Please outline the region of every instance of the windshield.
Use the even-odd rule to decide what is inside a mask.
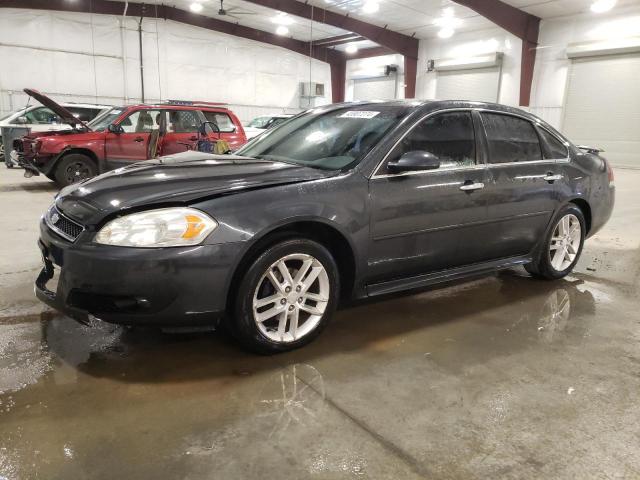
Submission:
[[[247,127],[261,128],[265,128],[265,126],[269,121],[272,117],[268,116],[260,116],[262,117],[257,117],[247,124]]]
[[[407,114],[409,107],[402,105],[385,105],[370,104],[351,106],[331,111],[313,110],[293,118],[279,126],[269,130],[235,153],[239,155],[256,158],[294,163],[322,169],[340,169],[359,162],[398,121]]]
[[[115,107],[108,110],[102,114],[97,116],[95,119],[88,123],[89,128],[94,131],[98,132],[105,131],[110,124],[112,123],[124,112],[125,108],[119,107]]]

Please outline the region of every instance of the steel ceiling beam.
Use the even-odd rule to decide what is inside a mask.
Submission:
[[[375,25],[338,13],[294,0],[245,0],[251,3],[270,8],[303,18],[330,25],[358,34],[378,44],[386,47],[396,52],[406,56],[417,58],[418,54],[418,39]]]
[[[185,11],[174,7],[163,5],[147,5],[140,3],[129,3],[126,12],[126,16],[138,18],[155,18],[174,21],[255,41],[285,48],[295,52],[330,64],[332,72],[332,102],[344,101],[344,78],[342,82],[342,87],[338,84],[334,85],[335,71],[344,75],[346,58],[344,53],[336,50],[281,36],[268,32],[220,20],[207,16]],[[66,0],[0,0],[0,8],[14,8],[102,14],[121,16],[124,11],[124,2],[112,0],[92,0],[88,2],[70,2]]]
[[[340,28],[360,35],[380,45],[389,49],[394,53],[398,53],[404,56],[405,72],[405,98],[414,98],[417,72],[416,68],[419,48],[419,40],[411,36],[406,35],[356,19],[352,17],[294,0],[245,0],[249,2],[293,15]]]
[[[331,37],[321,39],[313,42],[315,45],[327,47],[340,45],[348,43],[366,40],[365,38],[359,35],[351,33],[353,34],[348,34]]]
[[[522,40],[522,51],[519,104],[523,106],[529,106],[530,100],[534,67],[539,34],[540,18],[530,14],[499,0],[453,0],[458,4],[468,7]]]

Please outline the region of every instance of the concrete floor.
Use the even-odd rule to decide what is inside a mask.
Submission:
[[[0,352],[0,479],[130,479],[350,478],[429,479],[544,478],[640,478],[640,305],[637,298],[640,261],[640,171],[616,171],[618,199],[613,219],[601,233],[589,240],[574,276],[555,282],[534,281],[520,271],[416,295],[398,297],[343,310],[317,341],[300,351],[273,357],[247,355],[221,333],[170,335],[101,324],[85,327],[47,310],[34,300],[31,284],[40,264],[36,242],[38,217],[50,203],[55,190],[46,179],[22,179],[20,171],[0,169]]]

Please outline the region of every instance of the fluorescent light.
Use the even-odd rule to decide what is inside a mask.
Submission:
[[[190,10],[193,12],[198,13],[202,11],[203,9],[203,8],[202,4],[195,2],[190,4]]]
[[[371,13],[376,13],[379,9],[379,5],[377,1],[373,0],[369,0],[364,4],[362,9],[364,13],[373,14]]]
[[[284,36],[288,34],[289,33],[289,29],[285,26],[283,25],[279,25],[281,26],[278,26],[275,32],[278,35]]]
[[[448,27],[442,27],[438,32],[438,37],[443,39],[452,37],[455,32],[456,31],[452,28]]]
[[[358,50],[358,46],[355,44],[352,43],[347,45],[345,51],[349,54],[353,54],[357,52]]]
[[[597,0],[592,3],[591,7],[590,7],[593,12],[598,13],[602,13],[610,10],[616,5],[616,0]]]

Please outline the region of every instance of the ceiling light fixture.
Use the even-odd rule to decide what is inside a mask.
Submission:
[[[347,45],[345,51],[349,54],[353,54],[357,53],[358,49],[358,45],[352,43]]]
[[[610,10],[616,5],[616,0],[597,0],[593,2],[590,8],[595,13],[602,13]]]
[[[288,26],[294,23],[294,19],[285,12],[278,12],[278,14],[273,17],[271,17],[271,21],[276,24]]]
[[[444,39],[452,37],[455,32],[456,31],[452,28],[448,27],[442,27],[438,32],[438,37]]]
[[[433,24],[440,27],[440,29],[438,32],[438,37],[443,38],[450,38],[455,33],[455,29],[462,23],[461,19],[455,17],[453,8],[449,7],[444,10],[441,17],[437,18],[433,21]]]
[[[195,13],[198,13],[202,11],[203,9],[203,8],[202,4],[195,2],[190,4],[190,10]]]
[[[289,33],[289,29],[285,26],[283,25],[281,25],[277,27],[275,32],[277,35],[284,36],[288,34]]]
[[[376,13],[379,9],[379,4],[377,1],[373,0],[368,0],[363,6],[362,8],[363,12],[369,14]]]

